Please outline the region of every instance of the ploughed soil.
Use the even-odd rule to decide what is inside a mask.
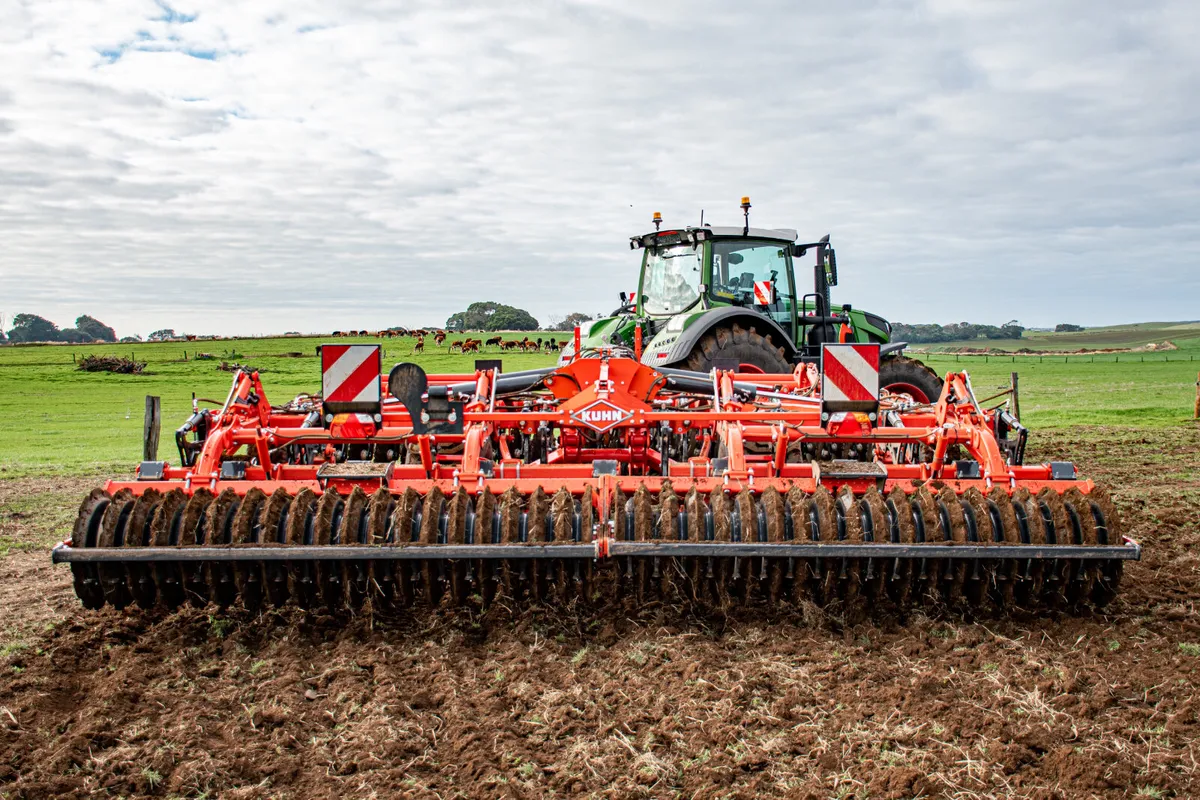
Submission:
[[[0,537],[17,542],[41,536],[34,553],[16,545],[0,562],[5,647],[0,658],[0,797],[539,797],[584,794],[611,797],[975,798],[1200,797],[1200,430],[1177,428],[1159,433],[1107,427],[1039,435],[1035,458],[1073,458],[1083,474],[1107,483],[1125,516],[1127,531],[1145,545],[1145,559],[1125,570],[1122,595],[1100,614],[972,618],[934,608],[905,620],[880,618],[852,624],[813,607],[789,613],[740,610],[730,616],[660,606],[637,610],[494,610],[483,616],[425,610],[408,619],[330,618],[292,610],[254,615],[190,609],[175,614],[83,610],[77,606],[66,567],[49,568],[44,533],[34,529],[20,498],[47,491],[43,479],[0,481]],[[46,493],[59,517],[70,518],[72,502]]]

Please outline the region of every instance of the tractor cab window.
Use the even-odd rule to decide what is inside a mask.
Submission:
[[[792,308],[795,302],[789,276],[786,246],[776,243],[735,240],[726,240],[713,243],[713,294],[718,302],[742,304],[748,306],[760,306],[755,297],[754,288],[755,282],[770,282],[773,287],[773,301],[766,309],[766,313],[786,328],[790,328]]]
[[[643,299],[642,310],[651,315],[675,314],[685,310],[698,300],[702,275],[703,245],[678,244],[674,246],[655,248],[647,251],[641,295]]]

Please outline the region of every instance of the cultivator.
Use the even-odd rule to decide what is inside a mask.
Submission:
[[[840,602],[900,608],[927,601],[970,607],[1076,607],[1107,602],[1116,591],[1124,560],[1139,558],[1140,546],[1123,536],[1110,496],[1064,463],[1022,464],[1026,430],[1004,408],[982,409],[965,373],[950,374],[936,404],[917,404],[908,395],[878,395],[876,345],[827,345],[822,368],[806,363],[791,374],[700,373],[647,367],[621,349],[606,349],[552,369],[428,376],[414,364],[399,364],[383,378],[376,347],[325,345],[322,397],[302,396],[279,408],[269,404],[257,372],[238,372],[223,407],[197,410],[177,434],[181,463],[142,462],[135,480],[109,482],[84,499],[71,539],[54,549],[54,561],[71,563],[76,591],[86,607],[230,604],[383,609],[420,604],[685,600],[706,604]]]

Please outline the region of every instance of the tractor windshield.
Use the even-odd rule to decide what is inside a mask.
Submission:
[[[647,253],[641,293],[643,298],[642,310],[651,315],[673,314],[685,310],[698,300],[702,273],[703,245],[680,244],[674,246],[650,249]]]
[[[777,294],[790,295],[785,249],[775,242],[736,240],[726,240],[713,243],[713,292],[719,299],[727,301],[734,300],[748,302],[752,300],[755,282],[769,281],[776,286]]]

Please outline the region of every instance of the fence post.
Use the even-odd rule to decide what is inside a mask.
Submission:
[[[1011,374],[1011,390],[1013,415],[1019,422],[1020,418],[1019,397],[1018,372],[1014,371]]]
[[[144,442],[143,461],[156,461],[159,441],[161,422],[161,402],[160,397],[147,395],[145,399]]]

